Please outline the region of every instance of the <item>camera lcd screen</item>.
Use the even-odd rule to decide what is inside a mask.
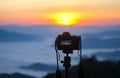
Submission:
[[[64,46],[71,45],[72,41],[71,43],[71,40],[63,40],[59,43],[62,45],[66,45]]]

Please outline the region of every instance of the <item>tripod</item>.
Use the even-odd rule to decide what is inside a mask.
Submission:
[[[82,48],[81,42],[81,38],[82,37],[78,36],[73,35],[75,36],[71,36],[69,32],[63,32],[63,34],[62,35],[58,35],[55,41],[55,45],[56,55],[57,66],[56,75],[57,78],[61,78],[61,71],[59,69],[59,65],[60,55],[58,51],[58,50],[62,50],[65,55],[66,53],[66,56],[64,56],[64,61],[61,61],[62,64],[63,62],[63,67],[65,67],[65,78],[68,78],[69,70],[70,66],[71,68],[71,62],[70,64],[71,60],[71,57],[68,55],[73,53],[73,50],[78,50],[78,55],[80,52],[80,60],[82,59],[81,55],[82,57],[82,52],[81,48]],[[81,65],[79,67],[81,70]]]
[[[65,67],[65,78],[69,78],[69,69],[71,66],[71,57],[69,56],[69,52],[65,51],[62,51],[67,55],[65,56],[64,57],[64,61],[60,62],[63,63],[63,67]],[[84,78],[84,73],[82,65],[82,49],[80,52],[80,63],[78,67],[78,78]],[[72,53],[72,52],[71,51],[71,53]]]
[[[69,78],[69,69],[71,66],[71,57],[68,55],[73,53],[73,49],[72,51],[70,50],[63,50],[63,53],[67,55],[65,56],[64,57],[64,61],[61,61],[62,64],[63,62],[63,67],[65,67],[65,78]],[[79,53],[80,57],[80,64],[78,66],[78,78],[84,78],[84,72],[82,66],[82,50],[80,46],[80,55]],[[56,51],[56,54],[57,64],[56,77],[58,78],[62,78],[61,73],[61,71],[59,69],[58,58],[59,60],[58,56],[60,56],[60,55],[56,48],[55,47]]]
[[[64,61],[61,61],[62,64],[63,62],[63,67],[65,67],[65,78],[68,78],[69,70],[69,68],[71,65],[70,61],[71,63],[71,56],[70,58],[69,53],[66,53],[66,56],[64,56]]]

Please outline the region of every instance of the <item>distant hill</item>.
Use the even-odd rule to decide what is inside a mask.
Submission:
[[[118,30],[108,30],[110,31],[107,30],[105,31],[104,31],[93,33],[88,33],[83,35],[83,36],[88,37],[94,37],[98,38],[105,37],[114,37],[119,36],[120,38],[120,31]]]
[[[118,50],[114,51],[110,51],[104,52],[105,51],[96,52],[94,55],[99,58],[103,58],[103,59],[108,61],[115,62],[119,60],[120,60],[120,51]]]
[[[0,76],[0,78],[34,78],[36,77],[31,76],[18,73],[9,74],[5,73],[1,73]]]
[[[99,48],[120,48],[120,31],[116,30],[117,31],[113,30],[108,30],[110,31],[106,30],[108,31],[103,31],[96,33],[89,33],[91,34],[87,33],[89,34],[84,34],[82,38],[83,49],[84,48],[90,48],[88,49],[93,48],[91,49],[96,48],[94,49]]]
[[[64,28],[64,27],[47,26],[37,26],[33,27],[35,26],[28,27],[14,26],[9,26],[11,27],[7,26],[8,27],[3,26],[5,27],[0,27],[1,28],[0,31],[0,42],[13,42],[30,41],[34,40],[37,41],[44,40],[48,38],[52,38],[54,39],[58,36],[56,35],[62,34],[62,32]],[[120,27],[118,26],[117,28],[116,26],[114,30],[114,26],[112,29],[108,29],[108,28],[107,26],[106,30],[102,30],[104,29],[103,27],[101,31],[97,32],[94,33],[85,32],[81,29],[83,29],[88,31],[90,28],[91,30],[91,32],[94,31],[98,30],[98,29],[102,27],[96,27],[95,30],[94,29],[94,27],[91,28],[92,27],[85,27],[85,29],[84,28],[78,27],[77,28],[75,27],[69,29],[75,29],[73,30],[75,31],[71,30],[72,32],[71,34],[75,33],[73,34],[75,35],[76,33],[82,36],[82,40],[83,48],[91,49],[106,48],[120,48],[120,30],[119,32]],[[54,41],[52,45],[51,43],[52,48],[54,45]],[[63,29],[60,29],[61,27]],[[60,30],[58,31],[59,28]],[[27,34],[22,34],[25,33]],[[7,30],[11,30],[9,31]],[[16,31],[17,31],[16,33],[15,30]],[[78,30],[79,29],[81,30]],[[119,30],[116,30],[117,29]],[[46,31],[43,31],[44,30]],[[13,32],[10,31],[13,31]]]
[[[117,31],[113,30],[115,31],[112,30],[110,31],[105,31],[95,34],[98,36],[119,36],[120,35],[120,31]]]
[[[107,35],[111,36],[115,36],[118,35],[118,37],[120,32],[120,28],[119,24],[118,26],[85,26],[81,27],[83,26],[74,27],[70,26],[72,27],[67,27],[67,28],[62,26],[48,25],[39,25],[27,26],[11,25],[8,25],[4,26],[0,26],[0,29],[4,29],[12,31],[23,32],[21,33],[26,33],[38,36],[44,37],[48,37],[53,36],[55,37],[59,34],[63,34],[61,33],[67,31],[74,35],[81,35],[82,37],[85,36],[90,36],[88,37],[95,36],[99,37],[104,36],[109,36]],[[43,31],[44,30],[46,31]]]
[[[120,48],[120,38],[113,38],[107,39],[93,38],[84,38],[86,39],[82,39],[83,48],[96,48],[94,49],[100,48],[104,48],[102,49],[107,48]]]
[[[0,29],[0,42],[16,42],[25,41],[29,41],[34,40],[34,36],[25,34],[18,33],[16,32],[12,32],[2,29]]]
[[[50,65],[40,63],[36,63],[28,66],[21,66],[20,68],[29,70],[40,71],[54,71],[56,68],[56,66]]]

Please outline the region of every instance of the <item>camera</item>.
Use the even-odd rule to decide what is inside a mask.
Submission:
[[[58,50],[68,51],[79,50],[81,45],[80,46],[81,42],[81,37],[79,36],[74,36],[76,35],[71,36],[69,32],[63,32],[63,34],[62,35],[58,35],[55,42],[56,46]]]

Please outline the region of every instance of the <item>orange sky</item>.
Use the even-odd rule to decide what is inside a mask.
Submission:
[[[55,24],[52,17],[54,17],[55,14],[65,12],[72,12],[77,13],[79,18],[79,23],[78,21],[77,25],[120,25],[120,0],[0,0],[0,25],[14,24],[23,25],[31,25],[42,24],[46,25],[51,24]]]

